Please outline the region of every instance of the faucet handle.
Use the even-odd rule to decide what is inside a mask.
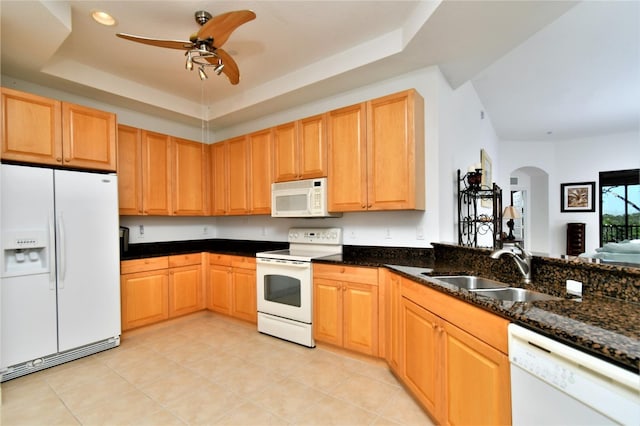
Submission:
[[[522,254],[523,256],[524,254],[525,258],[531,258],[532,256],[532,254],[528,251],[523,248],[520,244],[521,243],[515,243],[514,246],[518,248]]]

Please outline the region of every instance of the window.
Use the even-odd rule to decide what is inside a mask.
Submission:
[[[601,246],[608,242],[615,242],[632,239],[640,239],[640,169],[600,172],[599,176],[600,186],[600,240]]]

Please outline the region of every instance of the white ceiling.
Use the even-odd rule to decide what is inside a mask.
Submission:
[[[437,64],[454,89],[471,79],[502,139],[535,139],[638,129],[640,118],[639,1],[611,2],[533,1],[302,1],[17,1],[1,0],[1,74],[94,98],[116,105],[196,125],[205,118],[213,129],[248,120],[423,67]],[[222,74],[201,82],[195,72],[185,71],[183,52],[139,44],[117,38],[114,33],[121,32],[156,38],[185,40],[199,28],[192,16],[196,10],[208,10],[212,15],[238,9],[252,9],[258,17],[238,28],[223,47],[232,54],[240,68],[241,82],[234,86]],[[116,27],[102,27],[88,17],[93,9],[107,10],[119,21]]]

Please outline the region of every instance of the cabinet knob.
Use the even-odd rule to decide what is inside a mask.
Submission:
[[[56,161],[58,162],[62,162],[62,158],[60,157],[56,157]]]
[[[70,162],[70,159],[69,158],[65,158],[64,161],[66,162]]]

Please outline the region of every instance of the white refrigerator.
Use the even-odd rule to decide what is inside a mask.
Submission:
[[[1,285],[0,308],[0,374],[3,381],[120,345],[120,314],[119,256],[117,175],[51,169],[38,167],[2,164],[0,177]]]

